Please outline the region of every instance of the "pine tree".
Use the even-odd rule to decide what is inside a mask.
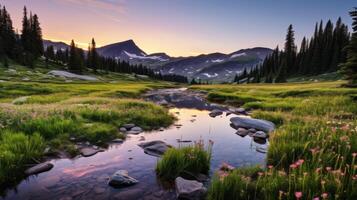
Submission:
[[[88,56],[89,61],[90,65],[89,67],[93,69],[95,72],[98,68],[98,62],[99,64],[98,58],[98,54],[96,50],[96,44],[94,38],[92,38],[91,47],[89,52],[91,53]]]
[[[285,82],[287,81],[288,73],[294,73],[295,71],[294,67],[295,63],[296,51],[296,47],[294,41],[295,41],[293,28],[292,25],[289,25],[286,38],[284,53],[284,57],[283,58],[284,60],[280,68],[278,75],[276,79],[276,82]]]
[[[349,85],[352,86],[357,86],[357,7],[356,7],[351,11],[349,12],[350,16],[351,16],[353,21],[352,25],[353,31],[351,40],[348,46],[347,47],[347,61],[343,64],[342,65],[342,71],[348,81]]]
[[[44,51],[43,45],[42,32],[38,18],[39,17],[35,14],[32,18],[31,29],[31,44],[32,42],[31,51],[34,55],[36,59],[37,58],[42,55],[43,55]]]

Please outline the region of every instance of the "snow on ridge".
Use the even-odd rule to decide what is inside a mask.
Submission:
[[[145,59],[158,60],[162,62],[167,61],[168,61],[168,59],[164,59],[158,56],[147,56],[143,53],[140,53],[145,56],[141,56],[134,54],[130,53],[126,51],[123,52],[128,56],[129,56],[130,59]]]
[[[62,77],[67,78],[75,78],[83,80],[91,81],[95,81],[99,80],[95,77],[83,75],[80,75],[72,73],[66,71],[58,70],[53,70],[47,73],[50,75],[58,76]]]
[[[211,60],[211,62],[215,63],[219,63],[224,61],[224,59],[217,59],[215,60]]]
[[[234,58],[247,55],[244,51],[243,53],[240,53],[234,54],[229,58]]]
[[[208,73],[206,73],[202,74],[209,78],[217,77],[219,75],[216,73],[213,75],[212,75]]]

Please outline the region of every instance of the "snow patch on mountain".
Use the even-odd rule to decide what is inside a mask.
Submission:
[[[217,77],[218,75],[219,74],[215,73],[212,75],[208,73],[204,73],[203,75],[209,78]]]
[[[242,56],[246,56],[247,55],[244,51],[243,53],[240,53],[234,54],[230,57],[233,58],[234,58]]]
[[[123,52],[130,58],[128,59],[139,59],[146,60],[144,59],[158,60],[162,62],[168,61],[168,59],[164,59],[158,56],[146,56],[146,54],[142,53],[141,53],[143,56],[138,55],[130,53],[126,51]]]

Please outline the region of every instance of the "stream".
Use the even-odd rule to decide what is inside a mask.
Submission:
[[[128,135],[127,139],[121,144],[111,144],[104,152],[100,152],[90,157],[84,157],[78,156],[72,159],[54,159],[49,161],[55,165],[50,171],[31,176],[19,183],[14,189],[8,190],[6,196],[0,198],[4,200],[51,199],[67,200],[76,199],[121,199],[126,200],[137,199],[141,200],[158,199],[176,199],[175,189],[170,185],[163,183],[156,177],[155,168],[158,158],[144,153],[143,149],[137,145],[144,137],[146,141],[161,140],[175,147],[193,144],[193,142],[181,143],[177,140],[196,141],[202,138],[207,145],[209,140],[213,140],[213,144],[210,176],[212,176],[222,163],[226,162],[235,167],[249,166],[259,164],[264,166],[266,155],[256,149],[266,149],[268,144],[257,144],[250,136],[242,137],[236,134],[236,130],[230,126],[230,118],[237,115],[233,114],[226,116],[226,112],[219,116],[212,117],[208,114],[214,109],[228,110],[224,106],[208,103],[204,97],[204,93],[190,91],[185,89],[162,89],[149,92],[143,97],[149,101],[170,106],[169,111],[179,119],[167,129],[141,133],[137,135]],[[108,178],[118,170],[127,170],[130,176],[138,180],[138,184],[129,187],[117,189],[108,185]]]

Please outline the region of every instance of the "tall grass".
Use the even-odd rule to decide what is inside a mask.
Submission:
[[[247,173],[240,170],[236,170],[224,177],[217,176],[212,182],[209,191],[208,199],[265,199],[269,200],[282,199],[357,199],[357,117],[357,106],[350,94],[357,94],[357,89],[340,88],[337,83],[306,83],[304,84],[289,84],[267,85],[262,84],[242,86],[205,86],[199,87],[213,92],[222,91],[237,94],[244,92],[248,95],[253,95],[261,101],[245,102],[243,107],[256,109],[253,112],[253,117],[270,120],[279,125],[277,130],[271,134],[267,158],[267,167],[258,170],[258,177],[256,172]],[[227,95],[227,99],[233,98]]]
[[[204,146],[203,141],[199,141],[192,146],[180,148],[176,149],[177,148],[171,148],[165,152],[161,160],[159,160],[156,167],[156,171],[159,177],[169,180],[173,180],[184,173],[188,173],[190,174],[197,175],[201,173],[204,174],[208,174],[210,168],[211,152],[213,142],[210,142],[206,150]]]
[[[4,185],[8,182],[12,182],[16,180],[19,176],[23,175],[24,164],[29,164],[34,162],[34,160],[40,158],[43,154],[45,143],[44,139],[37,133],[30,136],[26,135],[22,133],[18,133],[9,131],[4,131],[0,137],[0,185]]]

